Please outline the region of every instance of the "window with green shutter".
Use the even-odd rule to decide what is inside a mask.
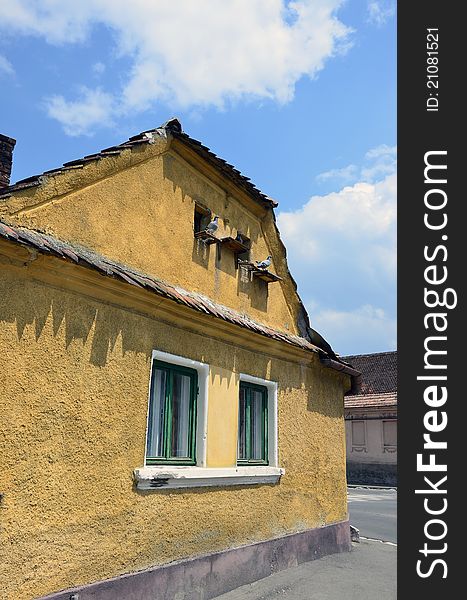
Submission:
[[[240,384],[239,407],[238,446],[238,450],[237,461],[239,465],[268,465],[268,391],[266,387],[242,381]]]
[[[196,427],[197,371],[189,368],[153,360],[149,408],[146,464],[151,465],[165,463],[185,465],[192,465],[196,463],[195,453]]]

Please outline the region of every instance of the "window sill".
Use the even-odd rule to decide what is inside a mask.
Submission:
[[[138,490],[145,490],[200,487],[214,486],[251,485],[277,483],[285,471],[281,468],[268,466],[242,466],[227,468],[212,468],[184,466],[171,466],[148,466],[140,468],[134,470],[134,476]]]

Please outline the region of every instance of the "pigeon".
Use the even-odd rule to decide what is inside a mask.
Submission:
[[[264,269],[269,267],[271,263],[271,256],[268,256],[265,260],[261,261],[256,261],[256,265],[258,269],[259,268]]]
[[[213,220],[208,224],[205,231],[211,234],[213,234],[217,231],[218,227],[218,216],[215,216]]]

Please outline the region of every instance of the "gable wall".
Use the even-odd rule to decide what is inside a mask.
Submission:
[[[283,249],[273,235],[264,235],[273,222],[272,212],[252,203],[249,207],[190,165],[174,151],[149,147],[130,154],[140,158],[104,159],[83,168],[83,174],[52,177],[45,185],[26,192],[9,201],[3,209],[4,217],[10,222],[45,231],[65,240],[95,249],[104,255],[183,288],[205,294],[214,300],[280,330],[297,333],[298,301],[288,275]],[[195,201],[199,201],[221,217],[217,237],[234,236],[240,231],[251,239],[253,260],[263,259],[269,254],[273,255],[272,269],[286,281],[269,284],[255,278],[251,282],[242,270],[236,269],[234,254],[225,248],[218,252],[215,245],[208,246],[194,239],[193,222]],[[80,175],[82,181],[67,187],[65,180]],[[29,195],[34,196],[30,202],[19,200]],[[86,180],[85,174],[92,171],[94,175]]]
[[[0,255],[0,455],[2,459],[0,478],[2,525],[0,533],[0,570],[5,569],[3,593],[13,600],[24,600],[72,586],[202,553],[216,551],[346,519],[346,495],[342,376],[321,366],[313,352],[300,358],[292,358],[227,343],[221,336],[196,333],[196,324],[189,330],[170,324],[172,317],[156,318],[79,293],[64,276],[60,286],[49,284],[41,270],[54,260],[40,255],[29,264],[24,256],[13,264]],[[154,348],[210,364],[208,466],[216,466],[227,451],[226,437],[217,435],[226,429],[225,402],[238,400],[238,374],[244,373],[278,382],[279,463],[286,471],[279,484],[225,488],[138,492],[133,485],[132,471],[143,465],[151,353]],[[91,273],[102,286],[106,282],[100,275]]]

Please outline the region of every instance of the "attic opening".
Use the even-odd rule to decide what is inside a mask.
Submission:
[[[212,211],[200,203],[196,202],[194,209],[194,234],[204,231],[211,220]]]
[[[249,261],[251,252],[251,240],[246,236],[240,232],[238,232],[236,238],[237,241],[243,246],[242,251],[237,253],[237,267],[239,261]]]

